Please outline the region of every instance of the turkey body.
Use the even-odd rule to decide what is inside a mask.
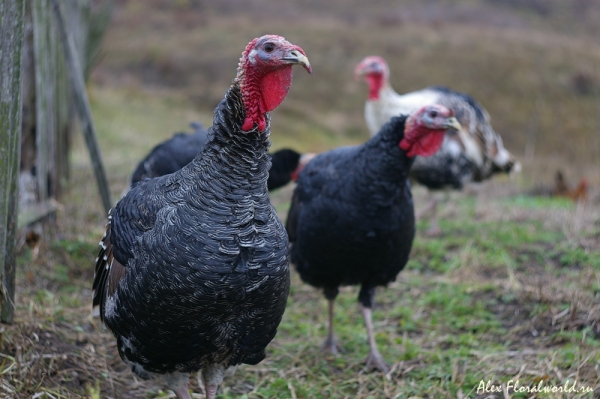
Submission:
[[[431,105],[407,116],[393,117],[378,134],[362,145],[339,148],[316,156],[299,175],[288,216],[286,227],[291,243],[291,259],[303,281],[323,290],[329,302],[329,330],[323,349],[335,354],[339,348],[333,333],[333,306],[341,285],[360,285],[359,300],[365,323],[370,349],[366,364],[386,372],[388,368],[379,352],[374,337],[371,311],[377,286],[384,286],[393,281],[407,263],[415,235],[414,207],[409,180],[409,171],[415,155],[431,155],[440,148],[447,128],[460,128],[451,111],[443,106]]]
[[[173,174],[145,181],[133,187],[112,211],[109,232],[105,241],[106,251],[100,258],[97,268],[98,290],[107,289],[105,303],[101,292],[97,297],[104,323],[116,334],[119,353],[142,376],[147,372],[167,373],[196,371],[210,364],[222,364],[227,368],[241,363],[256,364],[264,358],[266,345],[273,339],[284,310],[289,287],[288,244],[286,233],[269,200],[266,184],[269,162],[267,155],[268,135],[252,132],[243,134],[233,131],[229,119],[240,118],[240,90],[234,87],[216,110],[212,141],[208,141],[203,155]],[[110,277],[102,274],[107,252],[124,268],[122,278],[116,287],[111,287]],[[102,278],[109,279],[107,284],[102,284]]]
[[[208,139],[208,131],[200,124],[194,123],[190,125],[195,129],[192,133],[187,133],[181,132],[174,134],[171,138],[160,143],[153,148],[150,152],[136,167],[131,177],[130,186],[144,179],[158,177],[175,172],[190,163],[202,149]]]
[[[467,183],[483,181],[500,172],[508,173],[521,171],[520,163],[504,147],[501,136],[494,131],[487,111],[470,95],[458,92],[442,86],[434,86],[406,94],[398,94],[389,83],[389,67],[382,57],[370,56],[364,58],[355,69],[355,77],[363,76],[369,87],[369,94],[364,109],[365,119],[371,135],[375,135],[384,124],[395,115],[408,114],[428,104],[440,104],[452,110],[461,126],[459,130],[447,134],[440,150],[431,157],[416,157],[410,173],[411,179],[431,190],[462,189]],[[433,213],[429,234],[437,234],[441,231],[437,226],[436,208],[437,200],[433,198],[420,212],[420,217],[429,212]]]
[[[291,243],[291,259],[303,281],[321,289],[329,302],[329,331],[322,349],[337,355],[339,346],[333,332],[333,320],[334,302],[342,285],[360,285],[359,301],[365,322],[370,349],[366,364],[387,372],[387,367],[375,343],[371,318],[371,312],[376,286],[385,286],[396,278],[407,262],[415,234],[415,223],[413,203],[408,180],[408,172],[412,160],[398,147],[404,128],[405,117],[392,119],[383,129],[381,133],[363,145],[339,148],[316,156],[300,174],[293,196],[286,226]]]
[[[201,370],[207,399],[213,399],[227,369],[243,363],[256,364],[265,357],[265,348],[273,338],[284,311],[289,288],[289,244],[286,232],[269,199],[267,182],[270,159],[267,154],[269,144],[269,113],[284,99],[291,84],[293,64],[301,64],[311,73],[311,67],[302,49],[275,35],[265,35],[250,42],[242,54],[234,82],[217,108],[203,151],[188,164],[172,174],[142,181],[133,187],[110,212],[108,226],[97,261],[93,289],[93,304],[105,324],[115,335],[120,356],[141,378],[160,378],[181,399],[191,399],[188,389],[189,372]]]
[[[167,140],[158,144],[150,152],[136,167],[131,177],[130,186],[144,179],[158,177],[175,172],[190,163],[202,150],[208,139],[208,132],[199,123],[193,123],[194,133],[177,133]],[[267,154],[271,161],[271,166],[267,183],[269,191],[282,187],[292,181],[294,172],[300,168],[301,154],[291,149],[282,149],[271,154]]]
[[[371,305],[371,292],[376,286],[385,285],[394,280],[407,262],[415,233],[413,201],[408,180],[408,172],[412,159],[405,156],[398,146],[404,126],[404,118],[395,118],[382,133],[361,146],[344,147],[318,155],[311,161],[300,175],[294,193],[286,227],[292,243],[291,252],[292,261],[304,282],[323,289],[328,297],[335,297],[339,286],[361,284],[360,300],[366,307]]]

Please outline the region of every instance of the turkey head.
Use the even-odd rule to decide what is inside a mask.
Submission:
[[[242,127],[242,131],[251,131],[256,123],[260,132],[266,129],[265,113],[275,109],[283,100],[291,87],[292,77],[292,65],[297,64],[301,65],[311,74],[312,69],[304,50],[298,46],[292,44],[279,35],[265,35],[250,42],[242,54],[238,68],[238,73],[236,79],[239,83],[242,92],[246,115]]]
[[[430,156],[439,150],[443,142],[446,131],[451,128],[457,131],[461,129],[461,126],[455,117],[453,111],[439,104],[434,104],[422,108],[408,117],[406,122],[404,138],[399,143],[400,148],[405,151],[409,157],[420,156]]]

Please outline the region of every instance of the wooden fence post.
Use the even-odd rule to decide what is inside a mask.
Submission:
[[[50,0],[26,0],[25,4],[22,79],[23,114],[19,184],[21,189],[19,208],[19,226],[38,234],[45,234],[51,231],[45,228],[52,226],[53,216],[59,205],[54,199],[60,199],[69,177],[69,151],[77,103],[70,79],[72,78],[65,56],[67,43],[63,42],[58,20],[54,14],[53,6]],[[75,38],[79,63],[89,73],[94,57],[98,53],[103,35],[112,15],[112,0],[101,0],[102,7],[92,7],[92,0],[71,0],[59,2],[71,36]]]
[[[14,316],[15,273],[15,256],[17,221],[18,192],[17,179],[18,179],[21,129],[21,55],[23,38],[24,0],[0,0],[0,178],[0,321],[10,323]]]
[[[83,72],[76,49],[74,41],[67,29],[61,9],[58,0],[51,0],[52,5],[58,24],[58,30],[64,50],[68,74],[73,87],[76,107],[82,124],[85,139],[91,159],[103,205],[107,214],[112,206],[109,188],[96,137],[96,133],[94,128],[90,106],[85,87]]]

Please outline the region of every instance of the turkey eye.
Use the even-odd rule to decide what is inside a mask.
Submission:
[[[434,118],[438,116],[438,113],[435,111],[431,111],[430,114],[431,117]]]
[[[266,43],[268,44],[265,44],[264,49],[267,53],[271,53],[275,48],[274,44],[270,43]]]

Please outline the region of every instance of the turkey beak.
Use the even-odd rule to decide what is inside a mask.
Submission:
[[[361,62],[355,67],[354,74],[354,79],[357,81],[366,75],[373,74],[379,74],[384,75],[384,69],[379,64],[375,64],[366,62]]]
[[[355,67],[354,73],[354,77],[355,81],[359,81],[361,77],[363,77],[367,72],[367,66],[362,62]]]
[[[280,59],[288,64],[299,64],[303,66],[307,70],[309,74],[312,73],[312,68],[308,59],[303,53],[299,51],[294,49],[286,53],[285,56]]]
[[[445,127],[449,129],[451,128],[454,129],[455,132],[458,132],[462,127],[456,118],[456,117],[453,116],[448,118],[444,124]]]

